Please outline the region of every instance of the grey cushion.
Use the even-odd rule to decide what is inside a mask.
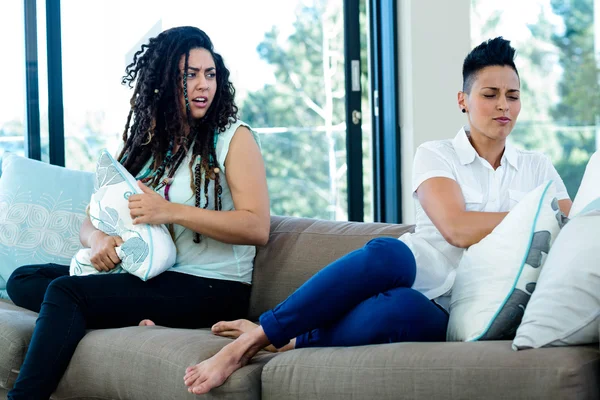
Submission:
[[[263,399],[283,400],[294,399],[391,399],[538,399],[596,399],[600,397],[598,373],[600,369],[599,346],[551,348],[515,352],[511,350],[510,341],[495,342],[455,343],[407,343],[347,348],[302,349],[280,354],[268,363],[263,370],[262,379]]]
[[[137,400],[160,399],[194,399],[198,397],[188,393],[183,381],[186,368],[210,357],[231,340],[212,335],[208,330],[169,329],[161,327],[130,327],[126,328],[90,331],[79,344],[66,372],[52,398],[54,399],[92,398]],[[235,372],[226,383],[203,398],[212,399],[260,399],[260,378],[262,367],[273,355],[269,353],[261,353],[247,366]]]
[[[37,314],[16,306],[11,303],[4,301],[0,301],[0,387],[6,389],[10,389],[14,384],[28,347],[34,328]]]
[[[330,221],[301,218],[272,216],[270,236],[268,246],[257,248],[257,254],[255,259],[249,317],[253,320],[257,320],[261,313],[272,308],[285,299],[314,274],[330,263],[350,252],[361,247],[371,239],[379,237],[397,237],[414,229],[411,225]]]

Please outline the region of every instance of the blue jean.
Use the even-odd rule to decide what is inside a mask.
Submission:
[[[146,282],[130,274],[123,274],[70,277],[68,266],[50,264],[22,267],[13,272],[7,283],[8,294],[15,304],[39,313],[29,348],[13,389],[8,394],[8,399],[48,399],[57,386],[79,342],[85,334],[86,329],[113,328],[137,325],[142,319],[151,319],[160,325],[182,328],[194,328],[207,327],[222,319],[242,318],[247,314],[251,286],[242,283],[202,278],[175,272],[166,272]]]
[[[415,258],[409,248],[402,242],[393,238],[378,238],[370,241],[362,248],[352,252],[334,262],[316,274],[282,303],[261,315],[260,322],[267,337],[274,346],[280,348],[296,337],[296,348],[335,346],[352,346],[410,341],[445,341],[448,316],[446,312],[419,292],[411,288],[416,276]]]

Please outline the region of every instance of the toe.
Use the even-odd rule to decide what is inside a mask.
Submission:
[[[192,393],[195,394],[201,394],[208,393],[209,390],[206,385],[202,384],[195,386],[192,389]]]
[[[228,330],[231,330],[232,321],[220,321],[213,325],[211,329],[214,333],[220,332]]]
[[[213,332],[213,334],[219,336],[223,337],[234,338],[234,339],[240,336],[240,335],[239,331],[231,330],[224,330],[217,332]]]
[[[194,368],[186,373],[184,377],[184,382],[187,386],[191,386],[196,380],[199,376],[200,372],[197,368]]]

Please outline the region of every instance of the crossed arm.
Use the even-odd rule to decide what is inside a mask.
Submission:
[[[504,218],[509,213],[505,212],[478,212],[466,211],[465,202],[460,187],[457,182],[452,179],[439,177],[426,180],[417,188],[418,199],[425,212],[447,242],[456,247],[466,248],[478,242],[490,233]],[[559,200],[559,206],[562,212],[568,215],[572,204],[570,199]]]

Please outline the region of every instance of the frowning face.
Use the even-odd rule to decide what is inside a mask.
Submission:
[[[184,82],[183,78],[185,75],[189,109],[193,119],[200,119],[205,116],[213,101],[217,90],[217,73],[214,60],[210,52],[203,48],[196,48],[189,51],[188,66],[187,71],[184,71],[185,65],[185,54],[180,58],[179,68],[181,75],[181,100],[184,111],[186,106]]]
[[[505,140],[513,129],[521,109],[520,92],[520,81],[516,72],[510,66],[489,66],[477,72],[475,79],[471,87],[470,93],[459,92],[459,107],[466,109],[471,134],[480,134],[492,140]]]

